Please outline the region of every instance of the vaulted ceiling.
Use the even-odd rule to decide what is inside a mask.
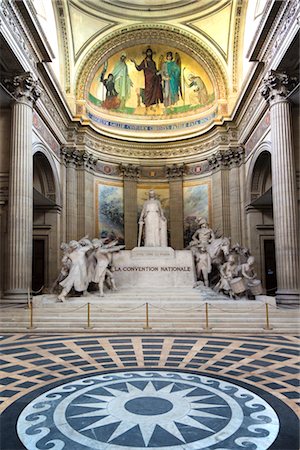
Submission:
[[[201,67],[211,82],[217,113],[212,114],[212,105],[208,109],[210,113],[209,117],[218,122],[231,114],[242,83],[243,69],[243,53],[244,33],[248,0],[91,0],[56,0],[54,3],[56,11],[56,18],[59,30],[59,39],[61,58],[61,77],[64,90],[68,98],[73,113],[79,117],[87,119],[87,99],[90,95],[91,85],[96,76],[99,81],[99,71],[105,62],[124,51],[128,51],[132,55],[131,49],[139,47],[141,56],[149,44],[158,52],[163,44],[166,51],[172,49],[193,60],[197,67]],[[206,125],[211,121],[204,117],[202,108],[199,114],[193,112],[193,124],[196,117]],[[97,117],[98,113],[93,104],[90,110],[89,119]],[[151,118],[150,119],[168,119],[168,124],[172,126],[171,115]],[[102,118],[95,121],[99,123],[103,122]]]

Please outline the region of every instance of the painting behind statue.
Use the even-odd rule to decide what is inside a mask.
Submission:
[[[118,238],[120,244],[124,244],[124,223],[123,200],[123,187],[122,183],[114,182],[109,183],[107,182],[96,182],[96,213],[97,211],[96,229],[97,235],[102,238],[107,237],[111,239]]]
[[[184,242],[186,247],[191,239],[194,233],[198,227],[196,220],[201,217],[206,217],[210,223],[211,209],[211,186],[209,181],[202,182],[185,182],[183,186],[184,210]]]
[[[151,115],[152,119],[176,115],[184,116],[192,111],[199,111],[208,109],[215,102],[215,95],[213,85],[210,78],[201,65],[188,55],[177,49],[169,46],[154,44],[150,46],[153,51],[153,59],[161,80],[161,86],[164,93],[164,99],[157,105],[153,105],[147,111],[145,96],[145,86],[147,82],[143,70],[137,70],[133,61],[139,66],[144,59],[147,45],[140,45],[127,48],[112,55],[104,64],[99,67],[91,84],[89,92],[89,100],[94,106],[107,113],[119,113],[129,115]],[[174,90],[172,98],[166,98],[166,91],[170,92],[170,85]],[[114,88],[119,93],[117,101],[114,97]],[[166,53],[171,53],[172,57],[168,57]],[[171,84],[167,81],[172,77]],[[113,77],[108,76],[113,73]]]

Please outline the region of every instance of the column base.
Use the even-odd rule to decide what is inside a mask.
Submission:
[[[24,303],[24,304],[28,303],[28,297],[29,295],[27,290],[21,289],[11,289],[13,290],[8,290],[4,292],[4,299],[8,304],[8,302],[13,303]]]
[[[276,301],[277,305],[288,306],[300,306],[300,295],[298,290],[290,290],[284,291],[279,289],[276,293]]]

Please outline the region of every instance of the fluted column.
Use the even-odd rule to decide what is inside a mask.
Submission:
[[[276,257],[277,286],[276,299],[279,304],[286,304],[299,303],[299,232],[297,225],[296,179],[292,135],[292,128],[290,104],[287,98],[289,91],[293,88],[294,82],[287,74],[270,71],[264,82],[262,94],[268,103],[270,108],[272,151],[271,163],[272,171],[272,187],[275,241]]]
[[[131,249],[137,246],[138,237],[137,214],[137,181],[139,177],[139,167],[132,164],[126,165],[120,165],[120,172],[123,174],[124,184],[124,234],[126,249],[130,250]]]
[[[179,165],[173,164],[173,166],[167,167],[166,170],[167,177],[169,180],[170,204],[170,246],[174,249],[178,250],[184,248],[184,216],[183,207],[184,209],[183,200],[183,176],[185,169],[183,165]]]
[[[28,289],[31,288],[32,276],[32,239],[33,217],[33,167],[32,144],[32,114],[34,102],[39,98],[41,91],[30,73],[25,73],[5,81],[6,86],[10,91],[15,99],[12,105],[12,122],[11,127],[12,133],[10,159],[9,194],[8,207],[8,259],[5,297],[14,301],[26,301]]]
[[[212,172],[212,205],[213,203],[212,225],[219,235],[230,237],[230,202],[229,179],[229,162],[228,151],[219,151],[209,157],[208,160],[209,167]]]
[[[65,147],[60,151],[66,165],[66,233],[67,241],[79,239],[78,232],[78,207],[77,184],[77,172],[76,167],[80,164],[82,159],[81,154],[75,147]]]
[[[240,172],[240,167],[244,151],[242,147],[229,150],[230,156],[229,164],[230,168],[229,177],[229,185],[230,207],[230,220],[231,232],[230,230],[231,241],[233,244],[237,243],[242,244],[242,234],[241,211],[241,205]]]

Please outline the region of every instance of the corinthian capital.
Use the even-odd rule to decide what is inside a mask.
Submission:
[[[125,165],[121,164],[119,166],[119,170],[123,177],[127,179],[136,180],[139,178],[140,172],[140,171],[139,167],[132,164]]]
[[[185,164],[179,165],[174,164],[171,166],[166,167],[166,174],[169,179],[173,179],[180,178],[184,175],[185,171]]]
[[[31,106],[37,101],[40,96],[42,91],[39,85],[38,86],[38,81],[34,80],[32,74],[29,72],[28,72],[3,80],[6,87],[12,94],[16,101],[25,102]]]
[[[269,70],[267,78],[264,79],[264,83],[261,89],[261,93],[267,102],[271,105],[277,101],[288,98],[286,97],[292,90],[295,87],[297,80],[295,77],[291,77],[287,74],[283,72],[278,72],[273,70]]]

